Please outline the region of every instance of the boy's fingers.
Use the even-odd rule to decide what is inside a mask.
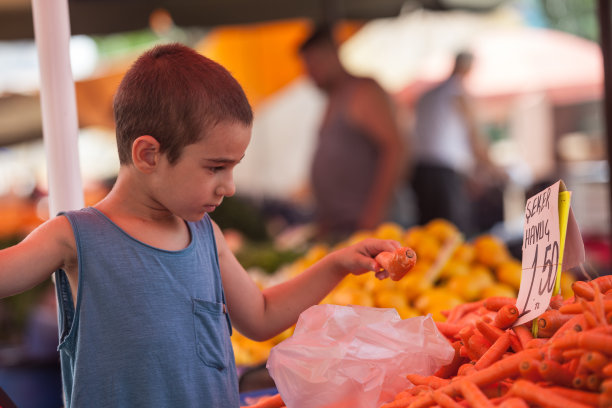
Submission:
[[[384,270],[380,270],[380,271],[375,272],[375,277],[379,279],[380,280],[382,280],[388,277],[389,277],[389,275],[388,271]]]
[[[370,271],[375,271],[376,275],[379,279],[383,279],[388,276],[388,272],[380,269],[382,268],[375,259],[376,255],[386,251],[391,252],[402,246],[400,243],[394,240],[386,240],[374,238],[368,238],[354,246],[358,254],[357,258],[354,258],[352,267],[347,268],[355,274],[361,274]]]
[[[382,267],[376,262],[372,256],[363,254],[359,254],[358,257],[353,260],[352,265],[348,268],[352,273],[357,275],[365,273],[369,271],[376,271],[374,272],[380,271]]]
[[[402,245],[400,243],[394,240],[371,239],[364,242],[364,249],[368,256],[374,257],[381,252],[388,251],[393,251],[398,248]]]

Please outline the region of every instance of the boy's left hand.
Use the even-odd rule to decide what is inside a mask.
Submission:
[[[373,238],[368,238],[357,243],[339,250],[335,254],[337,265],[343,273],[351,273],[355,275],[359,275],[371,271],[375,271],[377,279],[383,279],[389,276],[388,272],[385,270],[380,271],[381,267],[379,263],[374,259],[379,253],[386,251],[393,251],[402,245],[394,240],[385,240]]]

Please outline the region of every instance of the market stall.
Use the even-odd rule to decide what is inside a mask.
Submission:
[[[608,347],[610,336],[607,304],[610,286],[607,279],[595,280],[591,283],[576,282],[576,271],[561,271],[560,280],[561,294],[550,303],[550,314],[533,320],[530,327],[523,325],[511,327],[518,315],[516,300],[520,288],[522,267],[519,254],[512,251],[498,238],[489,233],[466,241],[453,225],[440,219],[430,224],[406,228],[393,223],[382,224],[375,231],[362,231],[333,247],[321,243],[311,242],[297,249],[305,255],[284,265],[276,274],[262,277],[259,283],[263,286],[299,274],[334,248],[368,237],[394,239],[416,251],[419,261],[411,273],[398,282],[376,280],[372,274],[348,277],[322,303],[338,305],[355,305],[396,310],[402,320],[431,315],[436,327],[454,351],[453,360],[428,375],[408,373],[408,378],[414,386],[398,389],[393,396],[395,401],[382,406],[393,407],[444,404],[483,406],[508,406],[519,399],[530,406],[550,404],[580,407],[580,402],[596,406],[609,406],[612,390],[609,383],[612,373],[607,360],[611,353]],[[266,342],[253,342],[235,332],[232,340],[237,364],[247,368],[260,365],[268,359],[271,349],[291,337],[295,329],[291,328]],[[51,212],[82,206],[80,183],[73,177],[79,174],[78,169],[68,167],[66,171],[73,176],[50,174],[51,179],[61,180],[61,185],[50,183],[54,195],[51,204]],[[289,79],[277,77],[252,91],[258,104],[260,96],[279,89],[297,74],[297,68],[292,64],[288,70]],[[61,169],[75,163],[50,149],[48,155],[58,160],[51,167]],[[75,115],[69,115],[66,127],[55,130],[60,133],[74,136]],[[71,105],[69,101],[46,102],[43,97],[43,115],[57,117],[62,114],[45,114],[44,107]],[[277,407],[285,404],[278,396],[274,396]],[[54,128],[48,119],[44,124],[45,129]],[[570,321],[571,325],[561,327],[558,323]],[[539,327],[538,334],[534,336],[533,327]],[[59,202],[57,197],[66,198],[67,202]]]
[[[370,275],[348,279],[327,298],[331,303],[395,308],[405,321],[429,313],[433,314],[436,327],[452,348],[454,356],[424,374],[418,365],[405,364],[401,377],[410,380],[408,385],[398,387],[391,398],[382,396],[378,405],[362,405],[390,408],[432,406],[517,407],[607,407],[612,404],[610,387],[612,368],[609,362],[611,333],[609,302],[611,287],[610,276],[602,276],[590,281],[576,280],[576,270],[565,269],[583,262],[580,239],[571,210],[568,193],[559,192],[559,206],[554,205],[550,213],[538,216],[537,212],[544,213],[550,188],[528,199],[525,210],[526,223],[523,253],[529,260],[535,247],[534,267],[529,268],[530,260],[517,261],[499,241],[490,236],[480,236],[469,242],[463,241],[451,224],[440,220],[404,231],[393,225],[383,225],[378,230],[355,235],[341,245],[369,236],[397,239],[404,245],[413,245],[418,255],[417,266],[399,282],[377,281]],[[280,394],[271,391],[252,407],[310,406],[296,388],[287,387],[285,378],[279,376]],[[552,248],[560,242],[561,250],[554,251],[550,262],[544,261],[550,254],[548,249],[541,262],[537,250],[539,243],[551,241],[528,225],[543,225],[542,219],[551,222]],[[365,388],[371,385],[368,381],[380,370],[392,369],[381,353],[378,365],[367,365],[370,375],[366,379],[353,370],[353,380]],[[325,247],[315,247],[291,267],[300,270],[326,254]],[[336,386],[339,407],[351,400],[350,406],[362,406],[340,386]],[[298,382],[306,381],[303,387],[317,387],[316,380],[306,375],[308,365],[301,362]],[[272,348],[272,359],[276,350],[291,350],[292,341],[284,335],[277,340],[285,340]],[[314,347],[315,356],[329,353],[318,348],[315,328],[312,338],[300,347]],[[540,281],[539,294],[533,295],[531,291],[537,276],[547,281]],[[269,360],[268,368],[273,375],[279,375],[276,360]],[[489,272],[489,277],[479,281],[477,267]],[[458,286],[452,282],[462,277],[470,280],[466,286]],[[320,384],[321,399],[330,401],[325,386]],[[427,301],[438,290],[440,295],[434,302]],[[531,295],[545,303],[531,303]],[[344,333],[337,340],[343,342],[348,333]],[[299,359],[300,352],[293,350],[292,355]],[[524,305],[525,288],[530,288]],[[235,347],[240,353],[241,339]],[[348,371],[342,371],[337,374],[343,377]],[[391,291],[397,291],[398,296],[392,297]],[[377,340],[368,345],[376,348]],[[559,273],[550,275],[558,266]],[[353,345],[360,343],[355,336]],[[337,369],[333,363],[328,369]]]

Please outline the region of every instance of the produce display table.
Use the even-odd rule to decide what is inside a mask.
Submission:
[[[423,407],[427,406],[530,407],[612,407],[612,303],[612,276],[603,276],[591,282],[579,281],[569,270],[561,273],[561,292],[553,297],[545,313],[529,322],[514,326],[518,313],[516,302],[522,269],[521,264],[495,236],[484,234],[466,242],[451,224],[439,220],[433,223],[404,230],[392,224],[381,225],[377,230],[355,234],[340,246],[368,237],[395,239],[417,251],[418,261],[413,271],[398,282],[378,281],[370,274],[347,277],[323,302],[394,308],[405,318],[432,313],[438,329],[455,349],[455,357],[451,363],[428,376],[413,375],[406,367],[407,378],[415,385],[399,391],[392,402],[381,403],[378,408]],[[287,273],[291,276],[299,273],[333,249],[315,243],[306,255],[289,266]],[[243,348],[248,349],[248,341],[235,338],[238,351],[245,358]],[[286,333],[275,341],[279,342],[291,334]],[[259,359],[266,355],[258,348]],[[275,342],[266,345],[273,348]]]

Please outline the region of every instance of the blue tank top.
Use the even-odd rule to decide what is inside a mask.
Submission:
[[[167,251],[150,246],[128,235],[101,212],[91,207],[65,213],[72,226],[77,246],[79,274],[76,305],[74,305],[67,277],[63,269],[56,272],[60,342],[59,346],[66,408],[95,407],[239,407],[238,381],[230,338],[231,326],[225,303],[211,221],[206,215],[200,222],[187,223],[191,234],[189,247],[179,251]]]

